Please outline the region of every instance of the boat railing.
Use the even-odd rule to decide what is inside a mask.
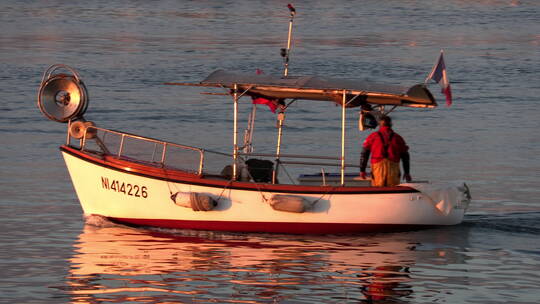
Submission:
[[[252,158],[262,158],[274,161],[273,182],[277,182],[277,176],[283,174],[289,179],[292,184],[301,183],[299,184],[322,185],[326,185],[332,183],[335,185],[340,183],[340,181],[330,181],[335,174],[330,172],[336,172],[335,168],[340,168],[342,165],[340,157],[315,155],[285,154],[280,154],[278,158],[275,154],[267,153],[239,153],[239,155],[247,159]],[[310,174],[314,176],[319,176],[319,178],[310,177],[310,181],[305,179],[305,169],[300,169],[305,167],[314,168],[318,168]],[[359,174],[355,173],[353,174],[348,174],[346,178],[348,182],[357,185],[360,181],[352,181],[353,177]],[[360,168],[358,164],[345,163],[346,168]],[[279,183],[284,183],[281,178]],[[324,177],[329,176],[328,179]]]
[[[211,176],[220,176],[224,174],[224,168],[231,164],[232,154],[214,151],[170,142],[128,133],[88,125],[79,143],[81,150],[91,152],[97,152],[117,158],[163,168],[177,169],[200,175]],[[295,154],[280,154],[278,161],[275,154],[269,153],[238,153],[244,159],[257,158],[275,161],[274,171],[285,165],[319,167],[337,167],[341,165],[339,157]],[[68,132],[68,145],[74,139]],[[347,167],[358,167],[358,165],[346,164]]]
[[[310,155],[286,154],[279,154],[279,164],[302,165],[324,166],[328,166],[330,167],[334,166],[338,167],[342,165],[339,161],[342,159],[339,157],[326,156]],[[256,157],[275,158],[276,156],[275,154],[253,153],[239,153],[239,155],[247,156],[252,157]],[[321,160],[334,160],[339,162],[330,162],[308,161],[282,160],[287,158],[291,159],[303,159],[310,160],[308,159]],[[347,167],[359,167],[359,165],[350,164],[346,164]]]
[[[127,133],[93,126],[88,126],[83,136],[80,140],[80,144],[81,150],[92,151],[98,150],[107,155],[113,156],[119,159],[125,159],[150,165],[161,167],[172,167],[201,175],[204,169],[205,157],[205,150],[200,148],[188,146]],[[68,145],[71,141],[71,137],[68,134]]]

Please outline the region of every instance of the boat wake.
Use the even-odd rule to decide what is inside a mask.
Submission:
[[[536,235],[540,234],[540,212],[528,212],[526,213],[512,213],[501,215],[467,215],[464,220],[463,225],[475,228],[494,230],[511,233],[535,234]]]
[[[86,215],[84,216],[85,222],[86,224],[92,226],[99,228],[104,228],[121,227],[125,227],[124,225],[118,224],[113,222],[102,216],[98,215]]]

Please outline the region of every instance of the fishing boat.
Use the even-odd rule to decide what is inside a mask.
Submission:
[[[372,187],[369,178],[363,180],[359,175],[357,161],[351,161],[345,153],[347,111],[356,110],[360,112],[359,129],[364,130],[377,127],[377,118],[401,107],[416,108],[433,108],[438,105],[425,83],[404,87],[354,80],[315,76],[289,76],[288,69],[292,23],[295,12],[291,11],[288,45],[281,51],[285,64],[284,75],[249,74],[220,70],[215,71],[202,80],[190,83],[164,83],[170,85],[216,88],[230,97],[233,120],[232,146],[230,151],[215,151],[208,147],[197,147],[184,143],[175,143],[102,127],[84,119],[88,104],[87,89],[78,72],[67,65],[54,64],[44,72],[38,95],[38,107],[47,118],[67,124],[67,140],[60,148],[85,216],[98,216],[127,225],[204,230],[306,234],[329,234],[412,229],[461,223],[470,201],[467,184],[441,185],[414,182],[390,187]],[[341,128],[341,155],[286,154],[281,152],[285,114],[297,100],[329,102],[328,112],[339,109],[342,118],[334,123]],[[253,143],[256,105],[263,103],[276,111],[277,131],[275,153],[255,153]],[[252,107],[243,143],[240,139],[239,107],[246,103]],[[281,177],[282,169],[289,165],[301,165],[308,170],[289,182]],[[320,169],[334,166],[337,172],[326,172]]]

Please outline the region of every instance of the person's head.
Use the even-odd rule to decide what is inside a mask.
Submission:
[[[390,127],[391,129],[392,125],[392,119],[388,116],[385,115],[380,118],[379,124],[382,128],[383,126]]]

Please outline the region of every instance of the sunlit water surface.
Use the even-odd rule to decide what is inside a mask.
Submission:
[[[57,147],[65,141],[65,125],[46,121],[34,105],[42,73],[50,64],[63,63],[76,67],[88,87],[91,101],[86,117],[100,126],[167,140],[226,151],[231,151],[232,107],[230,101],[219,96],[200,95],[200,89],[164,86],[167,81],[198,81],[217,68],[251,72],[261,68],[267,74],[283,73],[279,50],[286,42],[288,15],[285,1],[114,1],[59,1],[37,2],[7,0],[0,3],[0,163],[0,269],[0,303],[137,303],[204,302],[329,303],[539,303],[540,278],[540,202],[540,141],[539,130],[540,62],[539,2],[534,0],[432,1],[302,1],[297,8],[290,72],[297,75],[314,74],[348,78],[363,78],[390,83],[413,84],[424,80],[440,50],[444,49],[455,101],[453,106],[427,110],[399,109],[394,115],[395,127],[411,146],[413,177],[446,182],[465,180],[472,189],[473,201],[464,223],[460,226],[402,233],[337,236],[298,236],[136,229],[114,225],[99,218],[84,219]],[[284,153],[339,154],[339,110],[325,102],[299,102],[290,107],[284,132]],[[255,143],[258,152],[272,152],[276,134],[274,114],[260,108]],[[351,162],[358,159],[359,143],[367,135],[356,130],[357,111],[348,111],[347,149]],[[439,100],[443,99],[436,84],[431,88]],[[245,119],[249,104],[240,109]]]

